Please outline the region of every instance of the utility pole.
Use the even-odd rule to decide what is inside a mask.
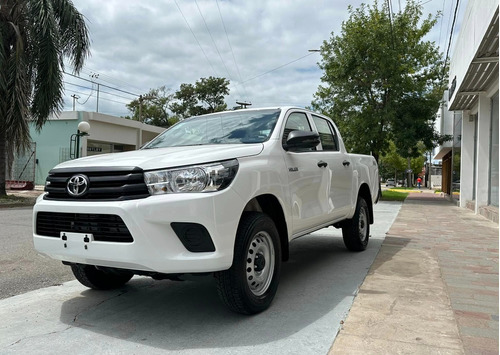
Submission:
[[[73,98],[73,111],[75,111],[75,101],[80,98],[78,95],[74,94],[70,96]]]
[[[143,97],[141,94],[139,97],[139,122],[142,122],[142,107]]]
[[[97,97],[96,112],[99,112],[99,91],[100,87],[99,83],[94,82],[94,80],[97,80],[99,76],[99,74],[97,73],[94,73],[90,74],[91,79],[92,83],[98,84],[97,85]]]
[[[97,101],[96,108],[96,112],[99,112],[99,89],[100,87],[98,83],[97,84]]]

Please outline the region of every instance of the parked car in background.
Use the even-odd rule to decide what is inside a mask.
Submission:
[[[386,187],[390,187],[391,186],[396,187],[396,184],[395,179],[390,179],[392,178],[386,180]]]

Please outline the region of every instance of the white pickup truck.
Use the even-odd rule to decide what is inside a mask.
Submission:
[[[222,300],[233,311],[246,314],[258,313],[268,308],[276,293],[280,276],[281,263],[289,258],[289,243],[294,239],[328,226],[340,227],[348,250],[361,251],[367,247],[373,216],[373,204],[377,202],[379,191],[378,167],[374,157],[347,153],[337,127],[328,117],[299,108],[283,107],[229,111],[189,118],[174,125],[138,151],[93,156],[65,162],[51,170],[46,181],[45,193],[39,197],[34,208],[34,245],[37,250],[70,266],[75,276],[83,285],[95,289],[107,289],[121,287],[135,275],[146,275],[156,279],[178,279],[184,274],[214,274]]]

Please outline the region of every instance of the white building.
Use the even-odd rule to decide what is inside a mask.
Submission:
[[[448,113],[441,111],[442,122],[441,133],[453,134],[454,140],[441,147],[435,158],[443,160],[443,190],[451,196],[457,197],[461,207],[467,207],[493,220],[498,221],[499,190],[499,84],[499,71],[498,66],[499,42],[499,5],[498,0],[469,0],[460,31],[450,62],[449,83],[448,95],[445,96]],[[445,186],[445,174],[448,174],[449,186]]]
[[[70,111],[50,118],[39,133],[32,126],[31,130],[31,137],[36,147],[36,152],[34,161],[34,180],[37,185],[44,185],[48,173],[53,167],[61,162],[78,157],[117,152],[136,150],[165,130],[164,128],[145,124],[137,121],[94,112]],[[75,142],[79,122],[87,122],[90,127],[89,135],[80,137],[77,150]]]

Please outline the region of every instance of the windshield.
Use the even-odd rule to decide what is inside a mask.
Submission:
[[[182,121],[173,126],[164,132],[144,147],[145,149],[180,146],[218,144],[233,144],[260,143],[268,140],[274,128],[280,113],[280,109],[267,109],[265,110],[254,110],[250,111],[240,110],[213,114],[189,118]]]

